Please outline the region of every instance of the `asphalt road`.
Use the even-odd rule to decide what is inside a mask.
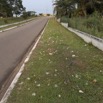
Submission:
[[[46,17],[42,17],[44,18],[40,18],[33,21],[21,27],[19,27],[15,29],[10,30],[2,33],[0,33],[0,87],[1,87],[11,73],[20,62],[23,57],[28,49],[34,41],[44,27],[47,22],[48,18]]]

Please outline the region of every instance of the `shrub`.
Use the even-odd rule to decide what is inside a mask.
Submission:
[[[102,18],[99,14],[95,12],[93,15],[86,17],[72,17],[74,18],[63,17],[61,18],[61,22],[68,23],[68,26],[74,28],[78,29],[79,30],[83,31],[96,36],[103,38],[103,22]]]
[[[4,23],[7,24],[8,24],[8,20],[6,19],[4,19]]]

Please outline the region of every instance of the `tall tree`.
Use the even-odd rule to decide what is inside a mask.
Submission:
[[[13,12],[16,16],[21,14],[25,9],[22,4],[22,0],[15,0],[13,7]]]
[[[21,12],[25,9],[24,8],[22,4],[22,0],[0,0],[0,13],[1,13],[6,16],[8,17],[12,17],[13,15],[14,14],[19,15],[21,13],[23,13]]]
[[[59,17],[68,15],[72,15],[77,14],[77,15],[86,16],[91,14],[96,11],[100,12],[98,13],[103,13],[103,0],[56,0],[54,4],[55,6],[56,15]],[[76,6],[77,4],[77,8]]]

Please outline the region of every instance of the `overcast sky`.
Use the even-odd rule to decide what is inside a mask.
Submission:
[[[38,13],[52,13],[53,12],[52,1],[53,0],[23,0],[23,4],[25,8],[26,6],[26,10],[29,11],[36,11]]]

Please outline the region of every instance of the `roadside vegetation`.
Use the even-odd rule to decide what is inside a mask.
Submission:
[[[22,0],[0,0],[0,26],[3,25],[12,23],[17,22],[19,22],[23,20],[31,18],[36,16],[35,13],[37,12],[33,11],[26,11],[26,9],[23,5]]]
[[[62,22],[68,23],[68,26],[71,27],[75,28],[82,31],[86,32],[90,34],[98,37],[103,38],[103,1],[101,0],[56,0],[54,4],[55,6],[55,11],[57,18],[60,18],[61,22]]]
[[[17,1],[13,0],[0,0],[0,17],[13,17],[13,15],[16,15],[17,16],[24,12],[26,9],[23,5],[22,2],[22,0],[15,0]]]
[[[23,14],[23,17],[18,17],[6,18],[0,18],[0,26],[8,24],[10,24],[22,21],[27,19],[31,19],[37,17],[35,16],[30,16],[26,15],[24,16]]]
[[[0,18],[0,25],[3,25],[12,23],[19,22],[25,19],[21,18]]]
[[[16,21],[15,19],[15,22],[13,22],[11,19],[10,24],[13,23],[19,22],[21,23],[15,24],[13,24],[5,27],[1,27],[0,30],[1,31],[5,31],[5,29],[8,29],[16,26],[20,26],[35,19],[37,19],[37,17],[33,18],[34,17],[26,19],[29,21],[25,21],[25,19],[22,19],[22,18]],[[6,23],[5,25],[7,25]],[[1,26],[3,26],[2,24]],[[21,21],[22,22],[20,22],[20,21]]]
[[[29,62],[27,63],[24,71],[17,84],[9,98],[7,103],[102,103],[103,101],[103,52],[101,51],[89,44],[86,44],[84,41],[74,34],[70,32],[63,27],[59,24],[57,23],[55,19],[51,19],[48,24],[44,33],[40,41],[32,55]]]

